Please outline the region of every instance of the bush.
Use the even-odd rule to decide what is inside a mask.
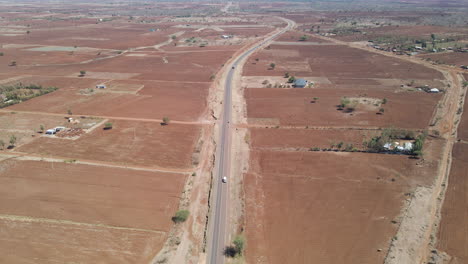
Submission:
[[[79,77],[80,75],[81,77],[86,75],[86,71],[82,70],[81,69]]]
[[[175,223],[179,223],[184,222],[188,219],[189,213],[189,211],[187,210],[180,210],[176,212],[175,216],[172,217],[172,221]]]
[[[167,117],[163,117],[162,121],[163,119],[163,123],[161,124],[165,125],[168,125],[170,121],[171,120]]]
[[[107,130],[114,128],[113,127],[113,123],[111,122],[106,122],[104,126],[104,129]]]
[[[242,255],[245,245],[245,240],[243,236],[242,235],[238,235],[234,238],[233,243],[233,245],[226,246],[226,247],[223,254],[227,257],[235,258],[234,257]]]

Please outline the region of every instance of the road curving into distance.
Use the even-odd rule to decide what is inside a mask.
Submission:
[[[212,264],[220,264],[224,263],[224,256],[223,252],[226,245],[226,237],[227,213],[229,182],[230,154],[231,145],[230,144],[230,130],[232,114],[232,92],[233,78],[237,67],[244,65],[244,59],[254,52],[264,46],[275,38],[294,27],[294,21],[280,18],[289,24],[286,27],[239,55],[228,68],[228,73],[225,82],[225,87],[223,103],[223,113],[219,121],[221,122],[219,142],[216,154],[213,185],[212,210],[210,214],[209,224],[208,241],[207,240],[208,248],[207,263]],[[222,177],[227,177],[227,183],[222,182]]]

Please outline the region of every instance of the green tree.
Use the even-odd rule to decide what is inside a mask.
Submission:
[[[82,77],[86,75],[86,71],[82,70],[80,72],[80,76]]]
[[[40,132],[43,133],[45,129],[44,125],[41,124],[39,130],[40,128]]]
[[[271,69],[275,69],[276,65],[275,63],[271,63],[270,66]]]
[[[67,112],[68,115],[73,115],[72,111],[70,110],[72,109],[68,109]]]
[[[187,220],[190,213],[188,210],[180,210],[175,213],[176,214],[172,217],[172,221],[175,223],[179,223],[184,222]]]
[[[11,61],[9,65],[12,66],[17,66],[17,62],[15,61]]]
[[[305,41],[309,38],[305,35],[304,35],[302,36],[301,36],[299,40],[301,41]]]
[[[9,142],[11,147],[14,147],[17,141],[17,139],[15,135],[11,135],[10,137],[10,141]]]
[[[166,125],[167,125],[171,122],[170,121],[169,117],[163,117],[162,121],[163,119],[163,124]]]
[[[233,241],[233,243],[235,247],[237,252],[239,252],[236,254],[242,255],[244,248],[245,244],[245,240],[243,236],[241,235],[237,235]]]
[[[0,139],[0,146],[2,150],[3,150],[5,146],[5,142],[4,141]]]
[[[290,76],[288,80],[288,83],[291,83],[295,82],[296,78],[294,76]]]
[[[379,110],[379,114],[383,114],[385,111],[385,109],[384,108],[380,108]]]
[[[289,78],[290,76],[290,75],[287,71],[284,75],[284,78]]]

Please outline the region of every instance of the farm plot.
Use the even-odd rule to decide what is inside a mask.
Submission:
[[[181,53],[158,53],[167,58],[168,63],[166,63],[159,57],[147,57],[129,56],[117,57],[111,60],[107,60],[96,62],[88,66],[87,70],[99,72],[105,69],[110,72],[133,73],[141,73],[134,79],[147,80],[176,81],[179,82],[211,82],[210,77],[218,71],[223,63],[232,55],[234,51],[210,51],[209,54],[203,52]]]
[[[153,119],[161,119],[165,116],[169,116],[172,120],[191,121],[197,120],[205,109],[206,105],[206,98],[210,83],[193,83],[185,82],[181,83],[173,82],[143,81],[138,80],[120,81],[113,81],[108,85],[110,90],[104,89],[96,89],[95,85],[101,82],[95,81],[91,82],[85,82],[79,86],[83,90],[73,89],[60,89],[53,93],[30,100],[13,106],[7,109],[14,111],[31,111],[66,114],[70,109],[73,114],[84,115],[98,115],[114,117],[144,118]],[[114,93],[114,84],[118,84],[121,90],[131,90],[138,86],[139,90],[143,85],[144,87],[136,93]]]
[[[460,122],[457,133],[458,138],[462,139],[463,140],[468,141],[468,114],[466,114],[466,111],[468,111],[468,97],[465,97],[464,105],[463,108],[465,112],[461,117]],[[464,76],[465,80],[468,80],[468,74],[465,74]]]
[[[400,214],[408,194],[418,186],[428,186],[438,163],[434,161],[422,168],[415,165],[415,161],[402,156],[354,153],[327,153],[264,151],[252,151],[250,172],[244,176],[246,199],[246,233],[247,241],[246,258],[249,263],[378,263],[383,261],[390,242],[397,229]]]
[[[453,154],[453,159],[447,191],[445,196],[444,203],[442,210],[442,217],[439,229],[437,244],[437,248],[445,252],[452,257],[451,263],[468,263],[468,225],[467,221],[468,215],[468,181],[467,177],[468,173],[468,144],[458,143],[454,145]]]
[[[28,263],[33,259],[40,259],[44,262],[66,262],[79,259],[83,261],[121,263],[148,260],[160,249],[172,224],[171,217],[178,207],[179,197],[186,177],[180,174],[164,173],[56,162],[9,159],[0,162],[0,194],[2,198],[0,204],[0,222],[2,237],[0,241],[2,258],[10,263]]]
[[[378,91],[374,89],[370,90],[340,89],[246,89],[245,94],[247,102],[247,114],[249,123],[254,124],[277,125],[327,126],[357,126],[361,127],[368,126],[386,127],[415,128],[422,129],[428,126],[434,111],[440,95],[420,92],[395,92],[386,90]],[[343,97],[348,97],[350,101],[359,101],[353,107],[352,111],[345,109],[339,110],[338,106]],[[384,98],[387,102],[382,104]],[[385,112],[380,112],[382,107]]]
[[[442,53],[434,54],[422,55],[418,57],[425,59],[429,59],[437,63],[448,64],[452,64],[458,66],[466,65],[468,62],[468,53],[456,52],[450,52],[446,53]]]
[[[270,45],[271,48],[263,50],[251,56],[244,68],[244,75],[249,76],[282,76],[286,71],[292,75],[301,76],[305,76],[349,78],[367,78],[431,80],[436,79],[443,80],[443,75],[439,72],[421,65],[399,60],[382,55],[376,54],[342,45],[326,46],[317,45],[313,46],[299,45]],[[272,62],[277,66],[273,69],[269,66]]]
[[[272,128],[268,129],[262,128],[250,128],[250,137],[252,145],[257,149],[295,150],[297,149],[324,148],[328,148],[341,142],[343,143],[343,147],[349,144],[356,146],[361,146],[364,140],[368,140],[377,134],[378,132],[374,131],[344,130],[330,130],[326,129],[322,130],[318,129],[292,129]]]
[[[171,124],[166,126],[162,126],[156,122],[149,122],[127,121],[118,120],[113,123],[113,128],[108,130],[99,127],[90,133],[84,135],[74,141],[64,139],[54,138],[42,137],[29,144],[24,145],[18,148],[17,151],[42,155],[58,156],[67,159],[78,159],[107,162],[152,167],[156,166],[160,167],[173,168],[188,169],[192,167],[192,154],[194,153],[196,141],[199,136],[201,128],[195,125],[187,125]]]

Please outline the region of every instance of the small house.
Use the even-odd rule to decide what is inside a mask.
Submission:
[[[106,87],[106,85],[102,84],[96,85],[96,88],[99,89],[105,89]]]
[[[296,79],[294,83],[293,87],[298,88],[303,88],[307,86],[308,85],[308,81],[304,79]]]

